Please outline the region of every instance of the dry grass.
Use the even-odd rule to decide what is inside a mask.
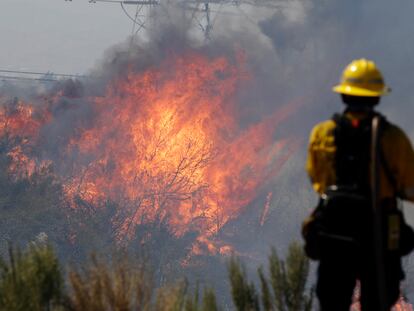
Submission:
[[[66,300],[65,309],[72,311],[217,311],[218,309],[213,290],[205,289],[202,302],[198,302],[198,291],[193,295],[188,292],[188,283],[184,281],[173,285],[169,285],[156,289],[153,284],[152,277],[146,264],[131,264],[125,259],[118,259],[109,264],[103,262],[92,256],[91,262],[88,266],[80,270],[72,270],[69,274],[69,281],[70,287],[69,294]]]
[[[127,260],[128,256],[120,256],[108,263],[100,260],[95,256],[82,268],[69,270],[66,291],[63,285],[63,278],[58,260],[50,247],[43,245],[31,245],[26,251],[10,250],[8,261],[0,259],[0,311],[167,311],[219,311],[213,289],[205,288],[200,298],[198,289],[191,293],[187,282],[183,281],[156,289],[147,265],[137,262],[133,264]],[[228,269],[234,306],[237,311],[312,311],[313,299],[312,291],[308,292],[306,285],[309,268],[309,264],[300,245],[293,243],[289,250],[286,260],[281,260],[274,250],[269,258],[268,279],[261,267],[258,272],[261,288],[259,292],[253,283],[248,281],[246,272],[240,261],[234,258],[229,261]]]
[[[139,311],[151,310],[151,304],[154,290],[151,278],[146,269],[143,265],[132,265],[125,259],[117,259],[109,265],[99,260],[93,256],[90,264],[81,270],[72,270],[69,274],[70,291],[67,301],[67,307],[69,310],[80,311]]]

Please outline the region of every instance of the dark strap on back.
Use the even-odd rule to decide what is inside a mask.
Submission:
[[[394,175],[390,168],[380,144],[379,147],[379,156],[380,164],[384,169],[385,174],[393,189],[395,195],[399,196],[398,185]],[[335,137],[337,136],[337,132],[341,131],[345,127],[350,126],[344,122],[352,123],[344,114],[337,113],[333,115],[332,120],[336,123],[337,131]],[[372,118],[376,116],[380,117],[379,122],[379,141],[381,141],[383,133],[389,125],[389,124],[385,117],[379,114],[380,113],[376,113],[371,116],[368,116],[366,122],[371,122]],[[340,172],[341,169],[337,167],[337,172]],[[369,163],[366,163],[367,168]]]
[[[336,148],[335,159],[336,180],[337,186],[342,187],[352,188],[359,193],[368,195],[370,191],[369,174],[370,153],[371,131],[371,119],[369,116],[361,120],[353,120],[349,118],[344,114],[334,114],[333,119],[336,124],[334,135]]]

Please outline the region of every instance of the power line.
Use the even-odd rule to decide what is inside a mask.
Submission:
[[[49,72],[25,71],[20,70],[16,70],[0,69],[0,81],[5,81],[9,80],[23,82],[55,82],[62,81],[62,79],[81,79],[96,78],[96,77],[74,74],[57,73]],[[28,75],[30,76],[23,76]]]
[[[0,80],[4,81],[7,80],[25,81],[30,82],[30,81],[47,82],[55,82],[59,81],[58,79],[40,78],[32,78],[24,77],[12,76],[0,75]]]
[[[57,73],[49,72],[44,72],[26,71],[14,70],[0,69],[0,73],[22,74],[32,75],[51,76],[61,77],[76,78],[87,78],[89,77],[84,75],[70,74]]]
[[[121,1],[120,4],[121,2],[121,7],[126,16],[135,24],[133,25],[139,25],[141,29],[142,28],[146,28],[145,27],[144,23],[139,23],[137,22],[137,18],[132,17],[127,11],[125,8],[123,3]]]
[[[160,3],[157,1],[151,0],[133,1],[127,1],[109,0],[91,0],[90,3],[104,2],[105,3],[116,3],[126,5],[157,5]]]

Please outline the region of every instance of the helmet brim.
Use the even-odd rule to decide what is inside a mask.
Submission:
[[[386,95],[390,93],[391,89],[388,87],[384,87],[383,89],[379,90],[373,90],[347,85],[341,85],[341,84],[334,87],[332,88],[333,92],[341,94],[354,96],[369,97],[377,97]]]

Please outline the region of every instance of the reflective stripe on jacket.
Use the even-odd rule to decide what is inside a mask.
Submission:
[[[314,190],[320,194],[324,193],[327,187],[336,184],[335,167],[335,154],[336,150],[334,134],[336,123],[332,120],[328,120],[320,123],[315,126],[311,132],[308,150],[308,156],[306,166],[307,171],[311,179]],[[405,133],[395,125],[388,123],[389,125],[384,129],[380,143],[385,160],[397,184],[397,190],[401,198],[409,200],[414,202],[414,152],[411,144]],[[395,194],[394,188],[386,176],[383,166],[380,173],[380,191],[381,198],[393,197]],[[348,113],[345,115],[351,119],[360,119],[364,117],[364,114],[356,114]]]

